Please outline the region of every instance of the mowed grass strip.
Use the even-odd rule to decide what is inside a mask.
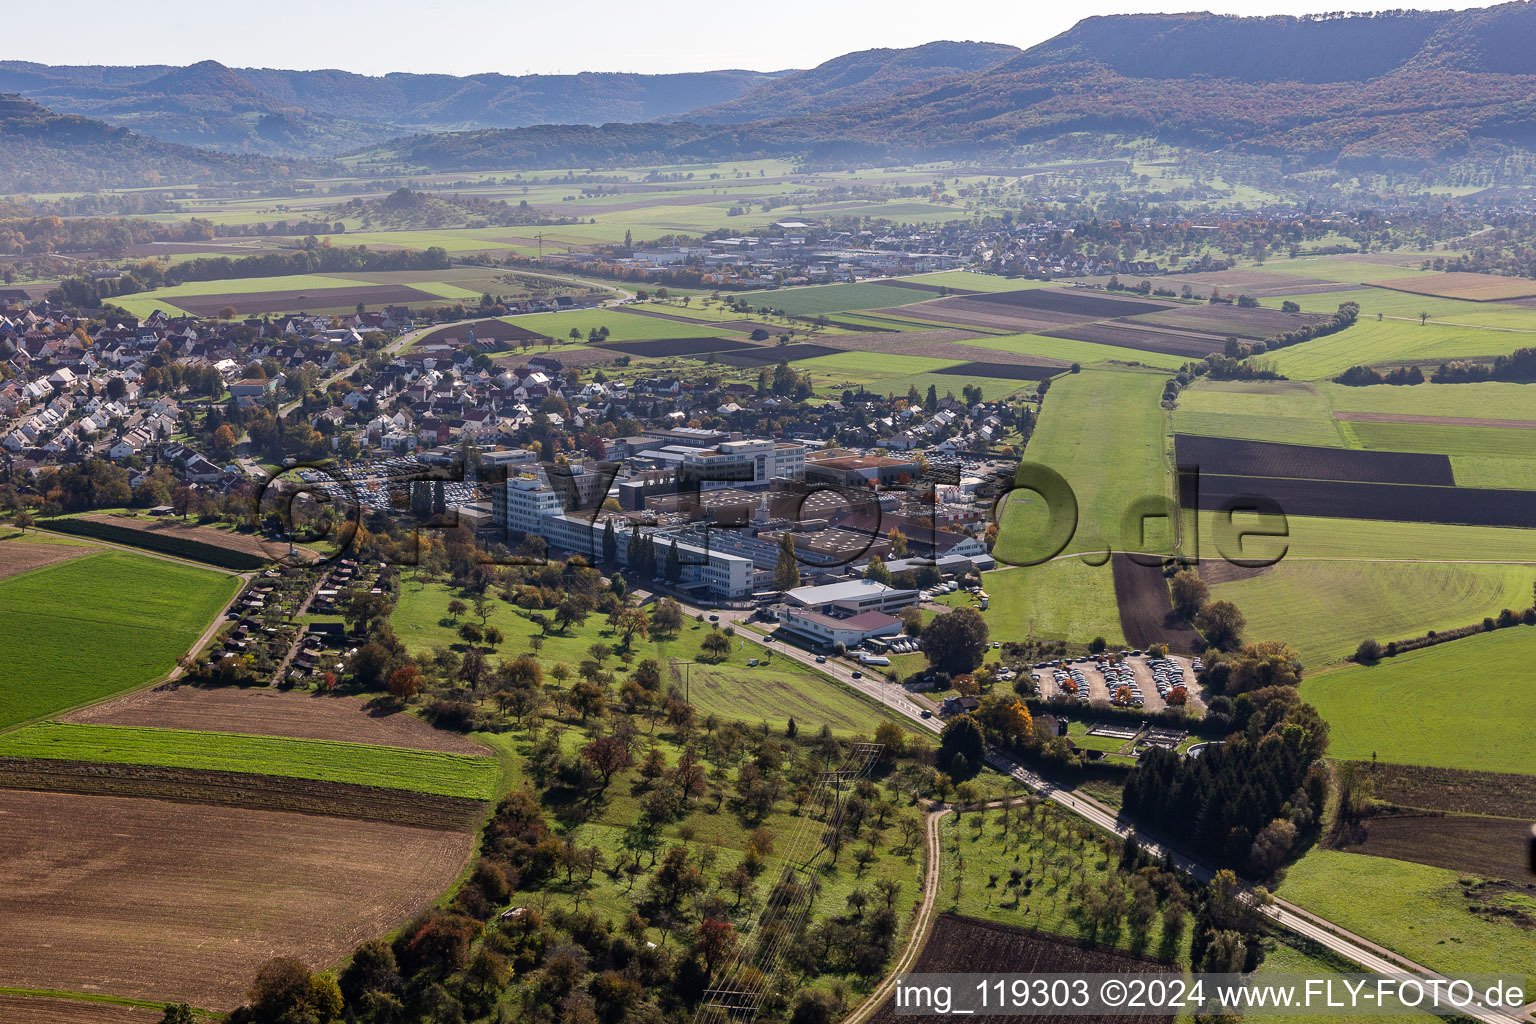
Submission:
[[[26,757],[237,772],[346,783],[484,800],[492,796],[500,772],[494,758],[333,741],[178,730],[43,722],[0,737],[0,756]]]
[[[0,729],[105,697],[151,680],[170,670],[240,586],[236,576],[122,551],[106,550],[0,581]]]
[[[1521,625],[1476,635],[1389,658],[1374,666],[1350,666],[1308,678],[1301,691],[1331,725],[1329,755],[1341,759],[1472,770],[1536,774],[1536,746],[1530,742],[1530,723],[1536,719],[1536,689],[1530,686],[1532,658],[1536,656],[1536,628]]]

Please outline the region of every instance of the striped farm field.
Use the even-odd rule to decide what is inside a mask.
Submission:
[[[1213,597],[1234,602],[1247,616],[1247,640],[1280,640],[1297,649],[1306,668],[1315,669],[1345,660],[1364,639],[1375,638],[1383,642],[1473,624],[1506,608],[1523,608],[1531,604],[1532,566],[1365,561],[1326,561],[1287,558],[1261,575],[1213,586]]]
[[[1430,364],[1453,360],[1507,355],[1518,349],[1536,344],[1536,334],[1483,329],[1475,326],[1451,326],[1430,321],[1427,325],[1403,320],[1377,321],[1363,315],[1359,323],[1337,334],[1282,349],[1273,356],[1276,371],[1292,379],[1315,380],[1334,377],[1354,365],[1390,365],[1414,362]]]
[[[1123,536],[1124,518],[1138,500],[1172,495],[1172,468],[1166,433],[1167,417],[1159,402],[1165,377],[1161,374],[1121,370],[1087,370],[1057,378],[1043,401],[1039,423],[1023,455],[1026,462],[1043,464],[1061,474],[1075,492],[1079,520],[1066,552],[1165,549],[1168,539],[1155,531],[1145,540]],[[1044,502],[1030,491],[1014,491],[1003,510],[996,553],[1000,561],[1023,564],[1049,554],[1042,543],[1048,525]]]
[[[922,298],[922,293],[913,290],[870,282],[852,284],[837,284],[778,290],[764,295],[762,303],[790,314],[811,316],[902,305]]]
[[[1046,337],[1035,334],[1009,334],[997,337],[966,340],[964,344],[982,349],[993,349],[1088,365],[1116,361],[1175,371],[1188,361],[1186,357],[1064,338]]]
[[[0,756],[45,758],[100,763],[134,764],[269,775],[408,790],[438,795],[485,799],[493,794],[500,773],[494,759],[473,755],[322,740],[178,730],[46,722],[0,736]]]
[[[1393,423],[1350,421],[1341,424],[1346,435],[1357,441],[1359,447],[1382,451],[1435,453],[1447,455],[1529,457],[1536,449],[1536,431],[1529,430],[1437,425],[1418,423]]]

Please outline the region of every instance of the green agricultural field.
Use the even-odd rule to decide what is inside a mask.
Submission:
[[[1453,326],[1432,321],[1422,326],[1416,319],[1379,321],[1363,316],[1354,326],[1332,335],[1279,350],[1272,357],[1276,371],[1291,379],[1312,380],[1335,377],[1353,365],[1395,364],[1414,362],[1432,365],[1444,361],[1506,355],[1536,343],[1536,332],[1522,333],[1471,326]]]
[[[1536,969],[1536,934],[1497,920],[1489,920],[1470,913],[1458,872],[1364,855],[1314,849],[1289,869],[1277,894],[1351,931],[1386,946],[1431,969],[1448,974],[1487,973],[1524,974]]]
[[[725,661],[706,664],[701,645],[709,627],[687,618],[678,635],[634,642],[636,659],[655,658],[663,669],[663,686],[687,684],[689,696],[698,712],[755,724],[765,721],[782,730],[792,716],[801,730],[830,726],[838,735],[871,734],[881,721],[896,720],[877,705],[832,680],[807,671],[803,666],[738,638]],[[390,622],[395,632],[412,652],[427,652],[433,647],[462,644],[446,608],[453,595],[447,587],[408,578]],[[538,658],[547,669],[562,661],[572,669],[589,657],[592,644],[605,644],[617,654],[618,641],[601,616],[594,615],[568,635],[552,634],[543,639]],[[541,632],[522,611],[496,598],[486,623],[501,629],[507,639],[499,652],[505,657],[531,650],[530,639]],[[668,664],[674,657],[680,663],[675,676]],[[460,621],[479,622],[472,612]],[[608,667],[623,669],[616,656]],[[681,665],[686,662],[699,663],[690,669]],[[752,658],[761,663],[749,668]]]
[[[982,339],[967,339],[962,343],[981,349],[995,349],[1067,362],[1077,362],[1086,366],[1111,361],[1134,364],[1175,371],[1189,361],[1186,357],[1060,338],[1053,338],[1032,334],[1012,334]]]
[[[1374,450],[1433,453],[1457,456],[1505,456],[1517,459],[1530,456],[1536,449],[1536,430],[1478,427],[1413,423],[1391,423],[1356,421],[1344,421],[1339,424],[1347,437],[1351,437],[1359,443],[1351,446]]]
[[[1516,458],[1474,455],[1470,456],[1452,456],[1451,460],[1456,484],[1463,487],[1536,490],[1536,458]]]
[[[1457,562],[1478,561],[1536,566],[1536,530],[1291,516],[1286,521],[1287,537],[1273,539],[1254,537],[1244,542],[1237,553],[1249,558],[1273,558],[1281,555],[1290,560],[1340,559],[1409,562]],[[1218,513],[1208,510],[1200,515],[1201,552],[1203,558],[1220,558],[1223,544],[1218,528]],[[1233,521],[1239,530],[1253,529],[1266,525],[1256,516],[1238,514]]]
[[[1174,433],[1180,433],[1343,448],[1346,444],[1338,424],[1333,420],[1329,402],[1330,394],[1317,385],[1294,382],[1224,382],[1200,380],[1181,392],[1172,419]]]
[[[990,292],[1014,291],[1047,286],[1050,282],[964,271],[943,271],[934,273],[919,274],[897,279],[935,287],[946,287],[963,291]]]
[[[1333,313],[1341,303],[1352,301],[1360,304],[1362,320],[1375,321],[1378,314],[1388,321],[1394,318],[1411,321],[1418,327],[1421,313],[1429,313],[1430,324],[1438,322],[1536,332],[1531,308],[1510,303],[1478,302],[1418,295],[1375,287],[1366,287],[1336,292],[1316,292],[1302,295],[1266,297],[1261,303],[1277,308],[1283,301],[1294,301],[1306,312]]]
[[[1212,587],[1214,598],[1233,601],[1246,615],[1248,640],[1282,640],[1299,651],[1304,666],[1315,669],[1344,660],[1365,639],[1394,640],[1476,623],[1506,607],[1522,608],[1530,604],[1533,570],[1530,566],[1363,561],[1325,561],[1288,558],[1261,575]]]
[[[108,550],[0,580],[0,723],[1,729],[99,699],[148,682],[171,670],[239,587],[238,577],[130,552]]]
[[[1536,773],[1536,748],[1530,743],[1529,724],[1536,719],[1536,693],[1530,685],[1532,658],[1536,651],[1536,627],[1521,626],[1502,629],[1387,658],[1375,666],[1347,666],[1305,680],[1301,691],[1331,725],[1329,756],[1342,759],[1410,764],[1481,771]],[[1523,604],[1530,601],[1529,572]]]
[[[1329,407],[1336,410],[1432,416],[1525,420],[1536,420],[1536,411],[1528,385],[1499,382],[1482,382],[1469,384],[1425,384],[1410,386],[1379,385],[1364,387],[1351,387],[1330,383],[1315,385],[1326,398]],[[1529,312],[1536,324],[1536,309]]]
[[[1043,401],[1039,423],[1027,447],[1024,461],[1042,464],[1062,475],[1076,494],[1079,522],[1065,553],[1113,550],[1167,550],[1172,541],[1159,526],[1160,520],[1149,520],[1147,541],[1124,534],[1125,518],[1140,499],[1168,498],[1173,490],[1166,414],[1159,404],[1165,376],[1144,372],[1091,369],[1057,378]],[[1003,511],[996,553],[1000,561],[1017,564],[1033,561],[1048,553],[1041,541],[1047,526],[1046,504],[1030,491],[1013,491]]]
[[[0,736],[0,755],[241,772],[410,790],[446,796],[488,799],[495,791],[499,770],[495,758],[332,741],[175,730],[46,722]]]
[[[988,609],[980,613],[988,625],[991,638],[999,640],[1036,639],[1069,641],[1084,644],[1101,635],[1112,645],[1124,643],[1109,565],[1090,566],[1077,558],[1066,558],[1039,565],[1002,569],[983,574],[982,585],[989,597]],[[940,603],[954,607],[974,605],[970,595],[959,591],[939,598]]]

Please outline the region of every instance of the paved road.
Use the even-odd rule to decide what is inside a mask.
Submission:
[[[1277,897],[1263,912],[1276,924],[1304,936],[1359,965],[1365,971],[1381,974],[1415,973],[1431,979],[1443,977],[1436,972]],[[885,703],[894,712],[903,714],[925,729],[938,733],[943,728],[937,718],[923,718],[915,697],[899,687],[866,678],[852,679],[851,670],[835,663],[816,664],[814,655],[784,643],[762,644],[762,638],[746,629],[737,628],[737,635],[774,651],[777,655],[797,660]],[[1081,793],[1065,790],[998,751],[988,752],[989,764],[1046,798],[1052,800],[1103,829],[1123,838],[1136,830],[1119,819],[1117,811]],[[1153,857],[1168,855],[1177,866],[1201,881],[1211,881],[1216,870],[1168,845],[1137,832],[1137,843]],[[1505,1024],[1526,1019],[1519,1013],[1483,1009],[1469,1015],[1488,1024]],[[722,621],[744,622],[751,613],[739,610],[716,611]]]

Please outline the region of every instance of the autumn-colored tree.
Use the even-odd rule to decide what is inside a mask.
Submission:
[[[633,758],[623,741],[618,737],[612,735],[591,740],[581,751],[581,755],[600,775],[603,788],[607,787],[614,773],[632,765]]]
[[[707,973],[712,974],[718,964],[734,950],[736,943],[736,933],[731,921],[708,917],[698,925],[694,938],[694,951],[703,962]]]
[[[389,693],[398,700],[407,701],[419,694],[421,690],[421,672],[414,664],[407,664],[395,670],[389,677],[388,686]]]

